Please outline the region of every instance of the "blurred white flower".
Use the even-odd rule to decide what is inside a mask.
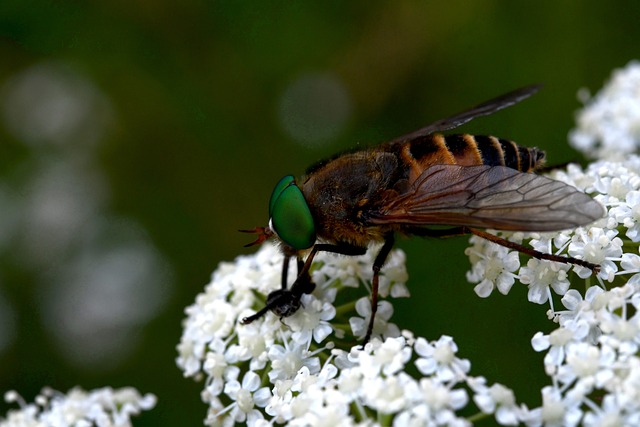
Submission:
[[[10,410],[5,418],[0,418],[0,427],[25,427],[29,426],[38,427],[77,427],[81,426],[112,427],[127,427],[133,425],[130,419],[132,415],[137,415],[143,410],[150,410],[156,405],[156,397],[151,394],[142,395],[136,390],[132,388],[113,389],[106,387],[87,392],[77,388],[70,390],[66,395],[51,389],[44,389],[36,398],[34,403],[27,404],[16,392],[7,392],[4,399],[8,402],[18,402],[22,408],[18,410]]]
[[[109,207],[110,187],[98,158],[98,148],[117,119],[108,99],[91,79],[70,63],[62,61],[43,61],[8,76],[0,89],[0,118],[8,133],[28,148],[9,174],[0,178],[0,249],[35,289],[30,294],[39,297],[30,304],[38,307],[43,327],[67,361],[85,369],[99,365],[102,370],[118,366],[140,343],[139,332],[164,306],[170,293],[171,268],[150,241],[141,227],[129,218],[114,216]],[[11,307],[3,317],[6,327],[0,329],[0,351],[4,329],[12,326]]]
[[[330,141],[342,132],[351,114],[351,96],[344,84],[337,75],[326,73],[309,73],[301,76],[290,84],[281,95],[279,110],[279,117],[283,128],[291,138],[304,145],[318,145]]]
[[[31,145],[53,144],[59,147],[74,145],[77,154],[84,154],[100,141],[113,119],[113,112],[108,100],[88,78],[66,63],[60,62],[42,62],[26,69],[8,79],[0,91],[2,102],[2,115],[7,128],[18,138]]]
[[[594,97],[590,97],[587,91],[583,90],[580,94],[581,100],[587,105],[576,114],[577,127],[570,132],[569,139],[574,147],[592,158],[616,160],[622,160],[629,154],[637,152],[640,147],[640,61],[631,61],[626,67],[614,71],[610,79],[606,84]]]
[[[470,386],[475,393],[474,400],[480,409],[485,413],[494,413],[499,424],[504,425],[517,425],[521,419],[521,409],[516,403],[515,395],[512,390],[500,384],[494,384],[488,388],[486,385],[483,377],[480,381],[470,382]]]
[[[171,272],[162,256],[153,247],[137,224],[123,219],[116,221],[102,221],[96,224],[95,236],[86,235],[82,253],[68,260],[59,267],[50,271],[46,288],[42,292],[42,297],[38,302],[43,322],[61,353],[78,366],[90,367],[99,366],[103,369],[116,366],[135,349],[139,341],[139,332],[150,320],[154,318],[167,302],[171,293]],[[111,247],[96,242],[107,238],[117,242]]]

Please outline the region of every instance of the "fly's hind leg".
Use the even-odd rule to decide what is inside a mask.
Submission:
[[[472,234],[502,246],[512,249],[530,256],[534,258],[552,261],[561,263],[577,265],[588,268],[596,275],[600,270],[600,266],[578,258],[545,253],[535,250],[531,248],[508,240],[481,230],[464,226],[445,229],[431,229],[415,227],[410,229],[411,234],[429,237],[446,237]]]
[[[499,237],[484,231],[472,228],[463,227],[473,234],[497,244],[519,251],[537,259],[541,259],[568,264],[573,264],[588,268],[592,271],[595,276],[600,270],[600,266],[578,258],[544,253],[533,249]]]
[[[362,343],[362,348],[368,342],[371,337],[374,325],[375,317],[377,311],[378,301],[379,275],[380,271],[386,260],[394,244],[395,240],[393,233],[386,235],[384,244],[378,253],[373,264],[373,274],[371,294],[371,313],[365,337]]]

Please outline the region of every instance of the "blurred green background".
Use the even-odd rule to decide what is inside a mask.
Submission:
[[[494,134],[546,150],[551,164],[581,159],[565,140],[579,104],[575,94],[582,86],[596,91],[613,70],[640,56],[640,2],[556,1],[339,2],[131,1],[89,2],[30,0],[3,0],[0,9],[0,390],[16,389],[29,401],[45,385],[65,391],[71,387],[132,386],[160,397],[156,409],[137,420],[136,425],[200,425],[207,409],[198,401],[201,385],[182,377],[174,362],[184,308],[192,303],[219,262],[254,251],[241,246],[252,239],[236,230],[266,224],[266,203],[275,182],[286,173],[301,174],[309,164],[343,149],[381,142],[528,83],[544,83],[544,91],[520,105],[465,126],[462,131]],[[412,298],[396,302],[395,323],[430,339],[453,334],[463,356],[472,360],[472,373],[511,386],[528,405],[540,405],[539,389],[546,384],[541,357],[529,347],[535,331],[552,329],[544,314],[548,307],[526,303],[526,286],[515,286],[510,295],[479,299],[466,281],[466,238],[429,242],[416,238],[398,243],[407,252]]]

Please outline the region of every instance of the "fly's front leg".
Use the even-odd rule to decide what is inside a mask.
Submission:
[[[316,286],[311,281],[309,271],[314,258],[318,252],[323,251],[349,256],[356,256],[365,254],[367,249],[357,246],[346,244],[316,244],[307,257],[304,263],[298,258],[298,276],[291,288],[292,292],[299,295],[311,293]]]
[[[364,340],[363,339],[362,348],[369,340],[373,330],[376,312],[377,312],[378,300],[379,276],[380,271],[386,260],[394,244],[395,239],[393,234],[388,234],[385,238],[384,244],[377,255],[373,264],[373,274],[371,296],[371,315]]]
[[[258,319],[270,311],[281,318],[290,316],[298,310],[301,305],[301,298],[303,294],[309,294],[314,290],[315,285],[311,280],[309,272],[312,262],[316,254],[320,251],[324,251],[353,256],[366,253],[366,248],[359,247],[347,244],[317,244],[313,248],[304,262],[295,253],[286,253],[283,264],[282,283],[281,289],[271,292],[267,297],[266,305],[256,313],[241,320],[241,324],[248,324]],[[297,256],[298,276],[290,288],[287,288],[287,274],[291,256]]]
[[[284,261],[283,262],[283,266],[281,282],[281,288],[282,290],[287,289],[288,275],[288,273],[290,261],[291,256],[285,255]]]
[[[291,256],[289,255],[285,255],[283,266],[281,282],[281,289],[288,289],[288,274]],[[301,257],[297,256],[296,257],[297,272],[296,277],[297,277],[301,274],[304,265],[304,261]]]
[[[303,268],[304,264],[304,262],[302,258],[301,257],[297,257],[297,275],[299,275]]]

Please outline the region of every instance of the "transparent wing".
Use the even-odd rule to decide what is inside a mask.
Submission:
[[[431,134],[435,132],[441,132],[455,128],[464,124],[475,118],[488,115],[515,104],[523,100],[536,93],[541,87],[541,85],[531,85],[516,90],[490,100],[457,114],[447,118],[439,120],[411,133],[401,136],[390,142],[400,142],[414,139],[418,137]]]
[[[372,224],[440,225],[465,226],[517,231],[558,231],[588,224],[604,216],[604,209],[599,203],[570,185],[543,176],[522,172],[503,166],[485,166],[435,165],[425,170],[414,183],[411,190],[387,202],[371,219]]]

